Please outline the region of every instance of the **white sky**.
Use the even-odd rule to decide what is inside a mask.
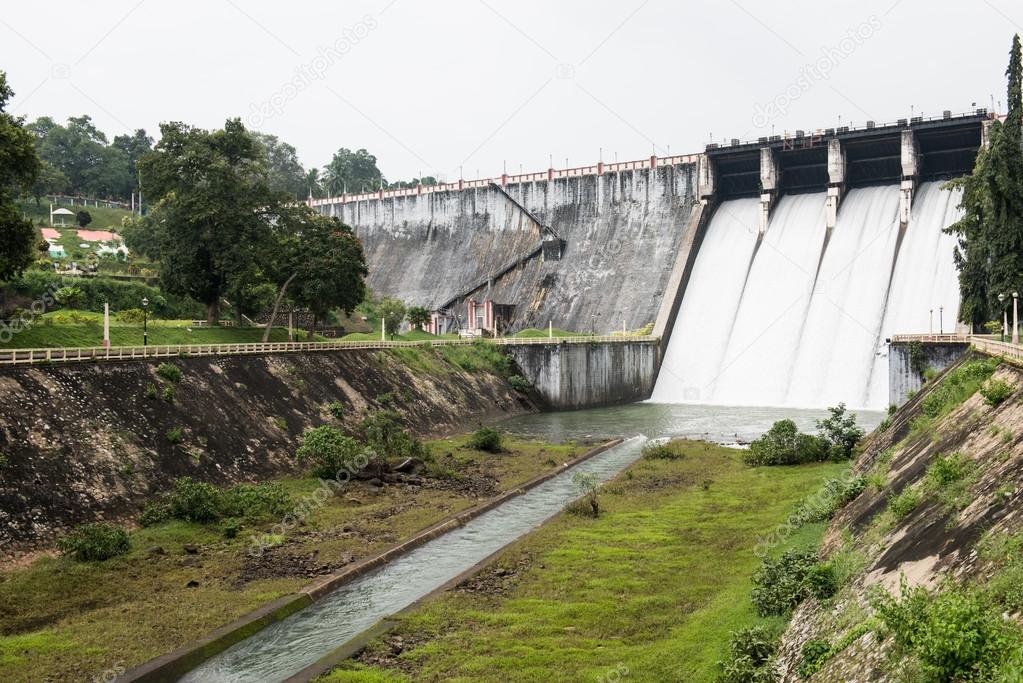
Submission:
[[[177,120],[212,128],[235,116],[296,146],[304,165],[324,165],[338,147],[369,148],[390,180],[430,173],[447,178],[487,176],[546,168],[551,154],[556,167],[595,163],[602,148],[604,161],[643,158],[656,146],[659,154],[699,152],[710,139],[747,138],[801,128],[890,120],[918,113],[926,116],[1004,101],[1004,71],[1013,32],[1023,31],[1023,3],[1007,0],[864,0],[769,2],[718,0],[574,0],[567,2],[524,0],[289,2],[218,0],[71,2],[5,3],[0,16],[0,64],[16,93],[11,110],[29,117],[90,114],[109,137],[142,126],[155,135],[160,121]],[[783,113],[765,108],[789,92]],[[285,87],[298,77],[306,83],[298,93]],[[818,60],[828,75],[804,71]],[[259,105],[276,99],[273,111]]]

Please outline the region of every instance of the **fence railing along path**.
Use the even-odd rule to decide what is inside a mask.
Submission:
[[[1002,357],[1023,364],[1023,345],[1005,342],[978,335],[953,333],[951,334],[933,334],[893,335],[892,342],[950,343],[958,343],[969,344],[981,352],[994,356]]]
[[[479,341],[475,339],[392,341],[344,341],[217,344],[161,345],[137,346],[32,348],[20,349],[0,349],[0,365],[27,365],[36,364],[144,360],[162,358],[196,356],[220,356],[283,353],[340,351],[359,349],[379,349],[460,345],[470,345]],[[502,338],[486,339],[487,342],[499,345],[521,345],[650,342],[655,342],[658,338],[651,336],[604,335],[604,336]]]

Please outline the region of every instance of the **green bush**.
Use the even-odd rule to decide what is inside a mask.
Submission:
[[[801,652],[801,661],[797,669],[797,673],[803,678],[809,678],[820,670],[831,654],[831,644],[827,641],[815,639],[810,639],[804,643]]]
[[[261,519],[273,517],[280,517],[288,513],[292,507],[292,502],[288,492],[279,484],[271,482],[258,484],[241,484],[222,490],[220,503],[219,516],[226,518]]]
[[[163,318],[190,319],[205,316],[205,307],[192,299],[162,293],[160,289],[137,281],[118,280],[104,277],[78,279],[75,286],[82,291],[81,308],[95,312],[102,312],[104,303],[109,303],[112,310],[121,311],[138,306],[144,297],[150,300],[151,315]],[[8,285],[11,290],[28,299],[42,299],[61,285],[62,277],[53,271],[29,270]]]
[[[237,519],[229,519],[224,522],[222,529],[225,538],[235,538],[242,529],[242,525]]]
[[[175,392],[173,386],[169,385],[164,387],[161,395],[164,401],[168,403],[172,403],[175,399]]]
[[[338,401],[333,401],[327,405],[327,409],[331,416],[338,420],[343,419],[345,412],[345,408],[344,404]]]
[[[500,453],[503,449],[501,433],[494,429],[485,427],[475,431],[467,442],[467,446],[470,448],[490,453]]]
[[[105,523],[93,523],[80,526],[58,541],[58,546],[65,555],[72,555],[77,561],[101,561],[127,553],[130,549],[130,540],[128,534],[121,528]]]
[[[171,506],[167,502],[161,501],[147,503],[139,519],[140,525],[144,527],[150,527],[164,522],[172,518]]]
[[[899,599],[885,592],[874,597],[873,606],[884,627],[894,636],[896,645],[903,654],[915,657],[927,681],[985,681],[998,680],[998,670],[1020,646],[1019,633],[1002,618],[1001,609],[979,591],[955,587],[933,595],[921,586],[910,590],[904,578]]]
[[[151,400],[155,400],[159,395],[157,387],[155,384],[149,383],[145,390],[145,397]]]
[[[980,392],[988,405],[996,407],[1006,400],[1014,391],[1014,386],[1006,381],[999,379],[990,379],[980,387]]]
[[[82,301],[84,296],[81,288],[77,286],[63,286],[56,290],[54,297],[57,302],[62,306],[68,308],[78,308]]]
[[[771,668],[772,659],[777,652],[778,638],[773,632],[762,626],[751,626],[730,633],[727,660],[717,662],[722,669],[717,679],[719,683],[773,683],[776,679]]]
[[[919,491],[914,488],[907,487],[899,494],[891,498],[888,504],[888,508],[897,519],[902,519],[908,515],[916,509],[922,501],[922,497]]]
[[[522,393],[527,393],[532,389],[532,385],[523,376],[516,374],[509,376],[508,381],[511,387],[516,391]]]
[[[837,588],[837,582],[834,571],[829,566],[819,564],[815,551],[809,550],[790,549],[777,558],[765,558],[752,578],[753,588],[751,598],[755,608],[761,616],[785,615],[806,598],[812,596],[823,599],[831,596]]]
[[[864,434],[864,430],[856,424],[856,415],[847,413],[844,402],[828,409],[830,414],[828,418],[816,421],[819,437],[828,443],[831,459],[836,460],[846,459],[850,457],[856,445]]]
[[[170,517],[187,521],[203,524],[218,520],[221,516],[222,503],[220,490],[215,486],[204,482],[196,481],[188,477],[182,477],[175,481],[173,490],[168,498]]]
[[[944,378],[924,399],[921,405],[921,412],[928,417],[935,418],[943,416],[976,392],[987,379],[993,374],[999,363],[998,359],[992,358],[969,360],[957,368],[948,372]]]
[[[140,308],[134,307],[119,311],[115,316],[118,321],[131,324],[142,324],[148,315]]]
[[[179,367],[171,363],[163,362],[158,365],[156,369],[156,374],[167,381],[176,383],[180,381],[182,377],[182,372]]]
[[[829,455],[829,444],[820,437],[800,433],[792,420],[785,419],[775,422],[767,433],[752,442],[748,450],[743,453],[743,459],[746,464],[753,466],[782,465],[792,465],[826,460]]]
[[[399,415],[392,411],[378,411],[368,416],[362,421],[360,429],[364,437],[367,448],[377,457],[388,457],[403,458],[414,457],[425,461],[429,459],[430,455],[426,446],[402,427]]]
[[[681,443],[673,442],[653,444],[644,447],[642,451],[642,458],[650,460],[680,460],[685,458],[685,454]]]
[[[167,430],[165,434],[165,437],[168,443],[175,445],[180,443],[183,439],[183,431],[181,427],[174,427]]]
[[[358,472],[366,462],[363,457],[363,451],[359,444],[352,438],[344,435],[334,427],[325,425],[305,431],[302,442],[296,452],[298,461],[311,464],[311,474],[322,479],[336,479],[342,471],[352,475]]]

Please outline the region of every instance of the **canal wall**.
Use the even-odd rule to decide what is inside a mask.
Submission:
[[[648,399],[656,379],[659,360],[659,347],[656,340],[635,342],[554,344],[513,346],[506,347],[522,374],[533,386],[546,407],[560,410],[623,404]]]
[[[365,246],[369,271],[368,283],[373,292],[434,309],[448,304],[465,322],[465,300],[470,297],[515,305],[510,329],[557,327],[578,332],[607,333],[624,328],[637,329],[656,321],[666,289],[675,294],[669,285],[697,197],[699,159],[693,156],[606,165],[464,184],[364,195],[357,199],[315,200],[316,208],[351,225]],[[543,251],[541,223],[563,241],[563,248]]]
[[[889,404],[899,406],[906,402],[912,393],[918,392],[924,386],[924,373],[929,370],[936,373],[941,371],[961,358],[969,349],[969,343],[932,343],[913,341],[911,342],[892,342],[889,346],[888,366],[889,376]]]

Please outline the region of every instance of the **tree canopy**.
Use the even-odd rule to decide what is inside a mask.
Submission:
[[[40,162],[34,146],[31,133],[25,127],[23,117],[15,117],[6,111],[7,104],[14,93],[7,83],[6,73],[0,70],[0,281],[7,281],[19,275],[31,264],[35,254],[36,233],[30,221],[23,219],[13,200],[35,184],[40,168]]]
[[[962,189],[962,218],[947,229],[958,237],[955,259],[958,268],[961,295],[960,320],[976,328],[993,318],[1000,319],[1003,305],[998,299],[999,295],[1008,297],[1023,286],[1023,142],[1023,98],[1021,94],[1021,77],[1023,73],[1020,38],[1017,34],[1013,40],[1007,71],[1007,115],[1004,122],[994,121],[991,126],[988,146],[979,152],[973,174],[949,183]]]
[[[146,144],[152,141],[141,129],[132,136],[120,136],[110,145],[105,134],[98,130],[88,115],[69,118],[65,127],[46,117],[41,117],[28,126],[35,136],[39,157],[54,170],[43,176],[46,183],[37,194],[72,192],[97,197],[127,199],[135,187],[134,162],[147,151]]]
[[[354,152],[346,148],[342,148],[333,154],[331,162],[324,168],[323,181],[324,187],[329,194],[338,196],[341,192],[355,193],[379,189],[386,186],[386,181],[378,167],[376,157],[363,148]]]

